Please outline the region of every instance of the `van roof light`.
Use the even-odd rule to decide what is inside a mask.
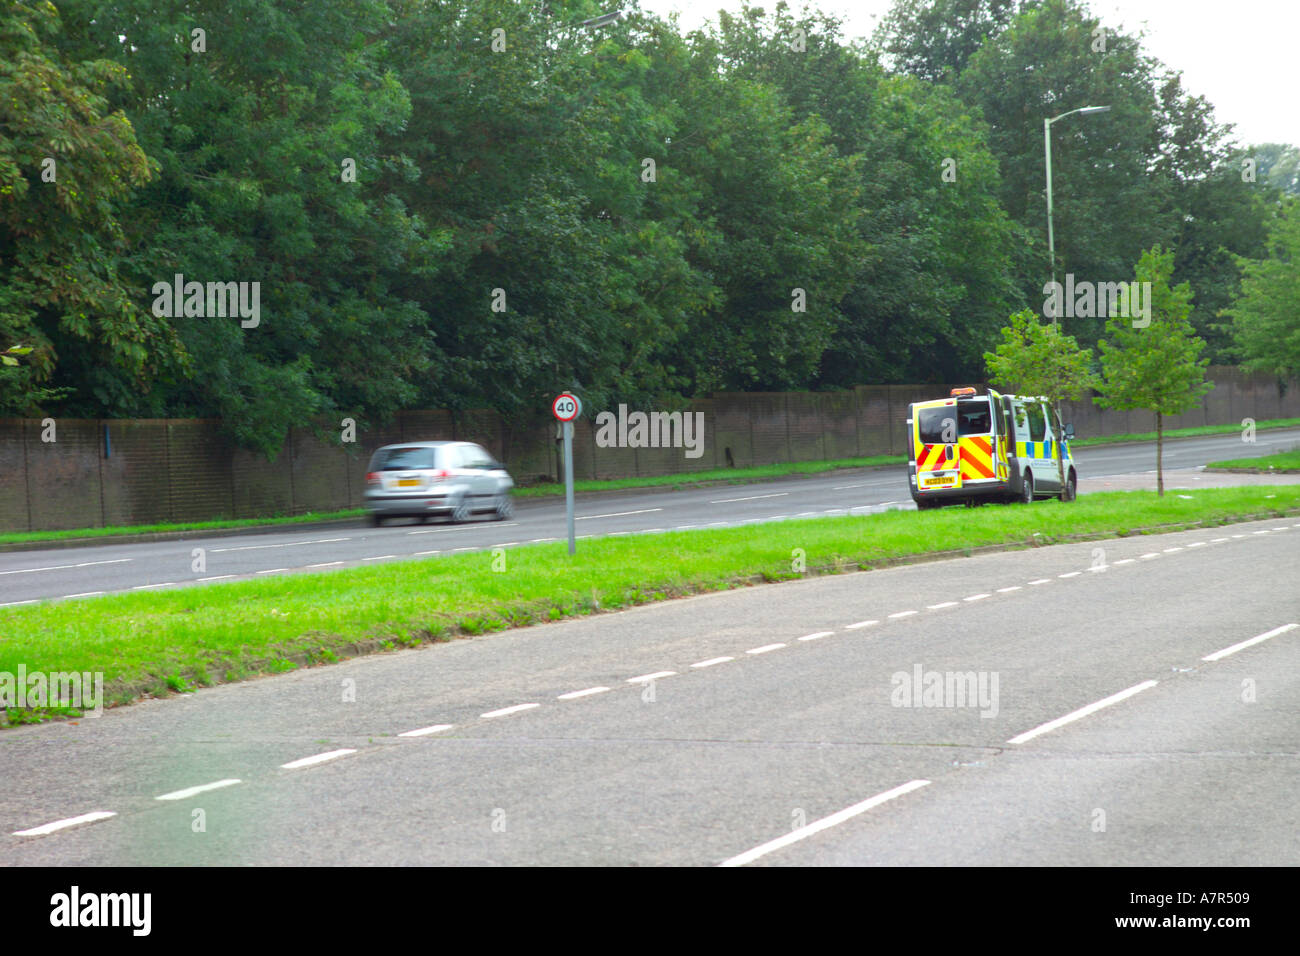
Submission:
[[[975,395],[978,391],[973,387],[963,387],[959,388],[953,388],[949,394],[954,397],[958,396]]]

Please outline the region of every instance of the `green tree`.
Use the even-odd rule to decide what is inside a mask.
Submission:
[[[1171,288],[1169,283],[1173,270],[1174,253],[1157,247],[1144,253],[1136,268],[1136,280],[1150,290],[1146,295],[1150,307],[1149,324],[1128,317],[1110,316],[1106,328],[1106,337],[1099,342],[1103,377],[1096,402],[1103,407],[1119,409],[1148,409],[1155,413],[1157,441],[1157,493],[1163,496],[1163,416],[1180,414],[1196,406],[1213,385],[1205,381],[1204,341],[1196,336],[1188,318],[1192,307],[1191,286],[1185,282]]]
[[[1014,0],[896,0],[879,25],[875,39],[892,59],[895,69],[932,82],[952,82],[989,37],[1000,33],[1023,5]]]
[[[1269,234],[1267,257],[1254,260],[1240,260],[1245,275],[1240,296],[1224,314],[1231,317],[1234,336],[1246,369],[1273,373],[1282,379],[1300,375],[1300,199],[1292,198],[1278,210]]]
[[[1059,402],[1079,399],[1095,386],[1091,350],[1081,348],[1074,338],[1063,333],[1057,324],[1043,324],[1032,310],[1023,310],[1010,317],[1010,324],[1002,330],[1003,342],[992,351],[984,353],[989,383],[999,388],[1021,395],[1047,398],[1055,414],[1054,431],[1058,437],[1063,433]],[[1065,479],[1060,441],[1057,441],[1058,486],[1065,489]]]
[[[161,370],[183,359],[183,350],[166,325],[142,308],[135,288],[122,272],[128,246],[119,203],[151,174],[128,117],[110,107],[108,95],[127,81],[123,69],[103,58],[63,56],[56,46],[62,24],[53,4],[22,0],[0,10],[0,214],[0,340],[26,342],[33,350],[27,362],[0,375],[0,413],[28,412],[72,390],[48,386],[75,351],[139,389]]]

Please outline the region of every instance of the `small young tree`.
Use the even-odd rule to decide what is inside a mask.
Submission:
[[[1055,429],[1058,439],[1063,430],[1059,405],[1060,401],[1080,398],[1095,385],[1095,377],[1091,370],[1092,352],[1080,347],[1074,338],[1061,332],[1058,326],[1043,324],[1033,311],[1024,310],[1010,317],[1010,325],[1002,330],[1003,342],[992,352],[983,353],[991,385],[1021,395],[1041,396],[1048,399],[1055,414]],[[1059,439],[1056,454],[1060,487],[1065,488],[1063,456]]]
[[[1188,317],[1192,298],[1190,286],[1186,281],[1171,289],[1168,282],[1173,270],[1174,252],[1155,247],[1143,254],[1136,268],[1136,280],[1146,290],[1150,321],[1136,324],[1129,316],[1110,316],[1106,328],[1106,338],[1099,342],[1103,374],[1098,405],[1123,410],[1142,408],[1155,412],[1157,440],[1157,494],[1163,496],[1163,418],[1193,409],[1213,386],[1204,379],[1209,359],[1201,356],[1206,343],[1195,334]]]

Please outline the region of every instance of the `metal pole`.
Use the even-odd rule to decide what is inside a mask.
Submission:
[[[1050,269],[1052,281],[1055,285],[1055,266],[1053,220],[1052,180],[1050,125],[1051,119],[1044,119],[1044,131],[1046,166],[1046,198]],[[1053,314],[1053,323],[1056,324],[1057,318]]]
[[[572,421],[563,422],[564,465],[567,527],[568,531],[568,554],[575,555],[574,483],[573,476],[573,458],[572,447],[573,425]]]

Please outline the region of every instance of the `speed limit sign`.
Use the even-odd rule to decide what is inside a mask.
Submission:
[[[581,404],[580,399],[570,393],[562,393],[553,400],[553,413],[556,419],[562,422],[570,422],[576,419],[581,413]]]

